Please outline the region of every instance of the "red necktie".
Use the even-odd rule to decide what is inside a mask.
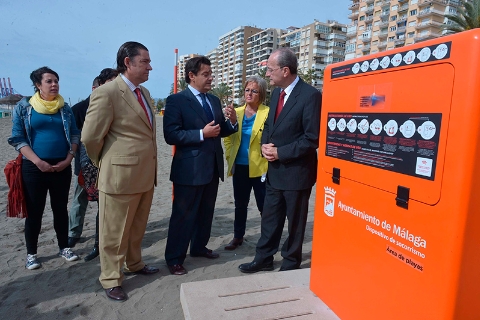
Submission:
[[[277,106],[275,114],[275,118],[274,120],[276,121],[279,115],[283,108],[284,104],[284,98],[286,94],[285,90],[282,90],[280,94],[279,100]]]
[[[134,92],[136,93],[138,102],[139,102],[143,109],[146,115],[148,120],[149,120],[150,125],[152,125],[150,121],[150,118],[147,110],[145,105],[144,104],[142,97],[141,92],[139,88],[135,88]]]

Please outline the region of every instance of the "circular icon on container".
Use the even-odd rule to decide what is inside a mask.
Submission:
[[[355,119],[351,119],[347,124],[348,131],[349,130],[352,134],[357,128],[357,123]]]
[[[381,133],[382,129],[382,123],[379,119],[375,119],[370,126],[370,129],[374,135],[377,135]]]
[[[380,65],[383,69],[385,69],[389,66],[390,62],[390,58],[387,56],[386,56],[381,60]]]
[[[374,71],[378,69],[379,63],[379,61],[376,57],[375,60],[374,58],[370,64],[370,69]]]
[[[346,127],[346,123],[345,118],[344,120],[343,118],[339,120],[337,124],[337,128],[342,132],[344,131]]]
[[[361,71],[364,72],[368,71],[368,69],[370,65],[368,61],[364,61],[361,66]]]
[[[427,140],[432,139],[436,132],[436,127],[434,123],[430,121],[426,121],[417,129],[418,133],[422,136],[423,139]]]
[[[358,128],[361,133],[364,134],[368,131],[369,125],[369,124],[368,120],[364,119],[358,124]]]
[[[396,67],[399,66],[402,61],[402,55],[399,53],[397,53],[392,59],[391,61],[392,65]]]
[[[414,121],[408,120],[401,125],[399,129],[405,138],[410,138],[414,135],[416,128]]]
[[[427,47],[425,47],[418,53],[417,58],[418,60],[422,62],[426,62],[431,56],[431,49]]]
[[[410,64],[414,61],[416,56],[414,51],[409,51],[404,57],[404,59],[403,59],[406,64]]]
[[[360,69],[360,65],[359,63],[355,63],[353,67],[352,66],[352,71],[355,75],[356,74],[358,73]]]
[[[389,120],[384,127],[384,129],[388,136],[393,136],[397,133],[398,129],[398,125],[396,121],[394,120]]]
[[[443,58],[447,55],[448,51],[448,47],[444,44],[440,44],[440,45],[436,47],[436,48],[433,52],[433,56],[438,59],[442,59]]]
[[[335,118],[331,118],[328,123],[328,126],[331,131],[334,131],[336,127],[336,122]]]

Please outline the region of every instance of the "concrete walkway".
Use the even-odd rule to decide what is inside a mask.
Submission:
[[[271,320],[275,319],[316,320],[328,320],[339,319],[309,288],[310,268],[291,271],[281,272],[269,272],[247,276],[185,283],[181,284],[180,296],[182,307],[186,320]]]

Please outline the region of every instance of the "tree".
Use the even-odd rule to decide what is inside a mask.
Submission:
[[[177,92],[179,92],[184,90],[188,87],[188,83],[186,83],[185,79],[181,78],[183,79],[178,80],[177,83]],[[170,95],[174,93],[174,86],[172,82],[171,87],[169,95],[170,93]]]
[[[226,84],[225,83],[221,83],[216,87],[212,88],[211,93],[219,98],[222,104],[222,105],[226,106],[227,105],[229,101],[228,100],[229,97],[232,96],[232,91],[230,87]]]
[[[155,105],[157,112],[161,112],[161,110],[163,110],[165,106],[166,100],[166,99],[159,98],[159,100],[158,98]]]
[[[457,13],[452,15],[450,14],[444,16],[449,19],[448,20],[452,22],[444,26],[443,29],[447,31],[448,34],[452,34],[477,28],[480,28],[480,0],[475,0],[469,1],[461,0],[461,5],[457,7]]]
[[[262,78],[266,81],[267,85],[267,90],[265,100],[263,103],[265,105],[269,106],[270,104],[271,92],[272,94],[273,89],[271,85],[270,86],[270,81],[269,77],[266,76],[267,68],[268,67],[264,67],[259,69],[258,76]]]
[[[314,85],[314,81],[317,80],[316,70],[314,68],[310,68],[305,72],[301,71],[301,69],[298,69],[299,76],[303,79],[302,80],[311,85]]]

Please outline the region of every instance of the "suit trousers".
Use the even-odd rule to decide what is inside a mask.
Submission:
[[[152,201],[154,189],[152,185],[152,189],[144,193],[132,194],[109,194],[99,191],[99,242],[101,269],[101,273],[99,279],[103,288],[107,289],[117,286],[121,286],[124,276],[122,269],[126,272],[134,272],[143,268],[146,264],[142,261],[141,250],[141,243],[145,232]]]
[[[183,264],[185,259],[189,244],[190,244],[190,254],[195,255],[200,255],[207,252],[207,245],[210,238],[213,217],[219,182],[219,178],[218,174],[214,174],[211,182],[205,185],[197,186],[174,184],[174,197],[172,209],[172,213],[169,224],[168,236],[165,253],[165,258],[167,265]]]
[[[241,165],[235,164],[235,170],[233,176],[233,184],[235,208],[234,233],[234,238],[240,239],[244,236],[246,228],[246,224],[248,208],[252,188],[253,188],[257,207],[261,215],[262,214],[265,196],[265,182],[261,182],[261,177],[249,178],[249,165]]]
[[[282,268],[289,269],[299,268],[302,260],[302,249],[308,213],[308,205],[311,192],[311,188],[300,190],[281,190],[273,188],[270,184],[267,179],[265,200],[261,223],[261,236],[257,244],[256,251],[256,255],[254,261],[261,262],[268,262],[273,261],[273,256],[278,250],[286,218],[288,219],[288,236],[283,244],[281,253],[283,258]]]

